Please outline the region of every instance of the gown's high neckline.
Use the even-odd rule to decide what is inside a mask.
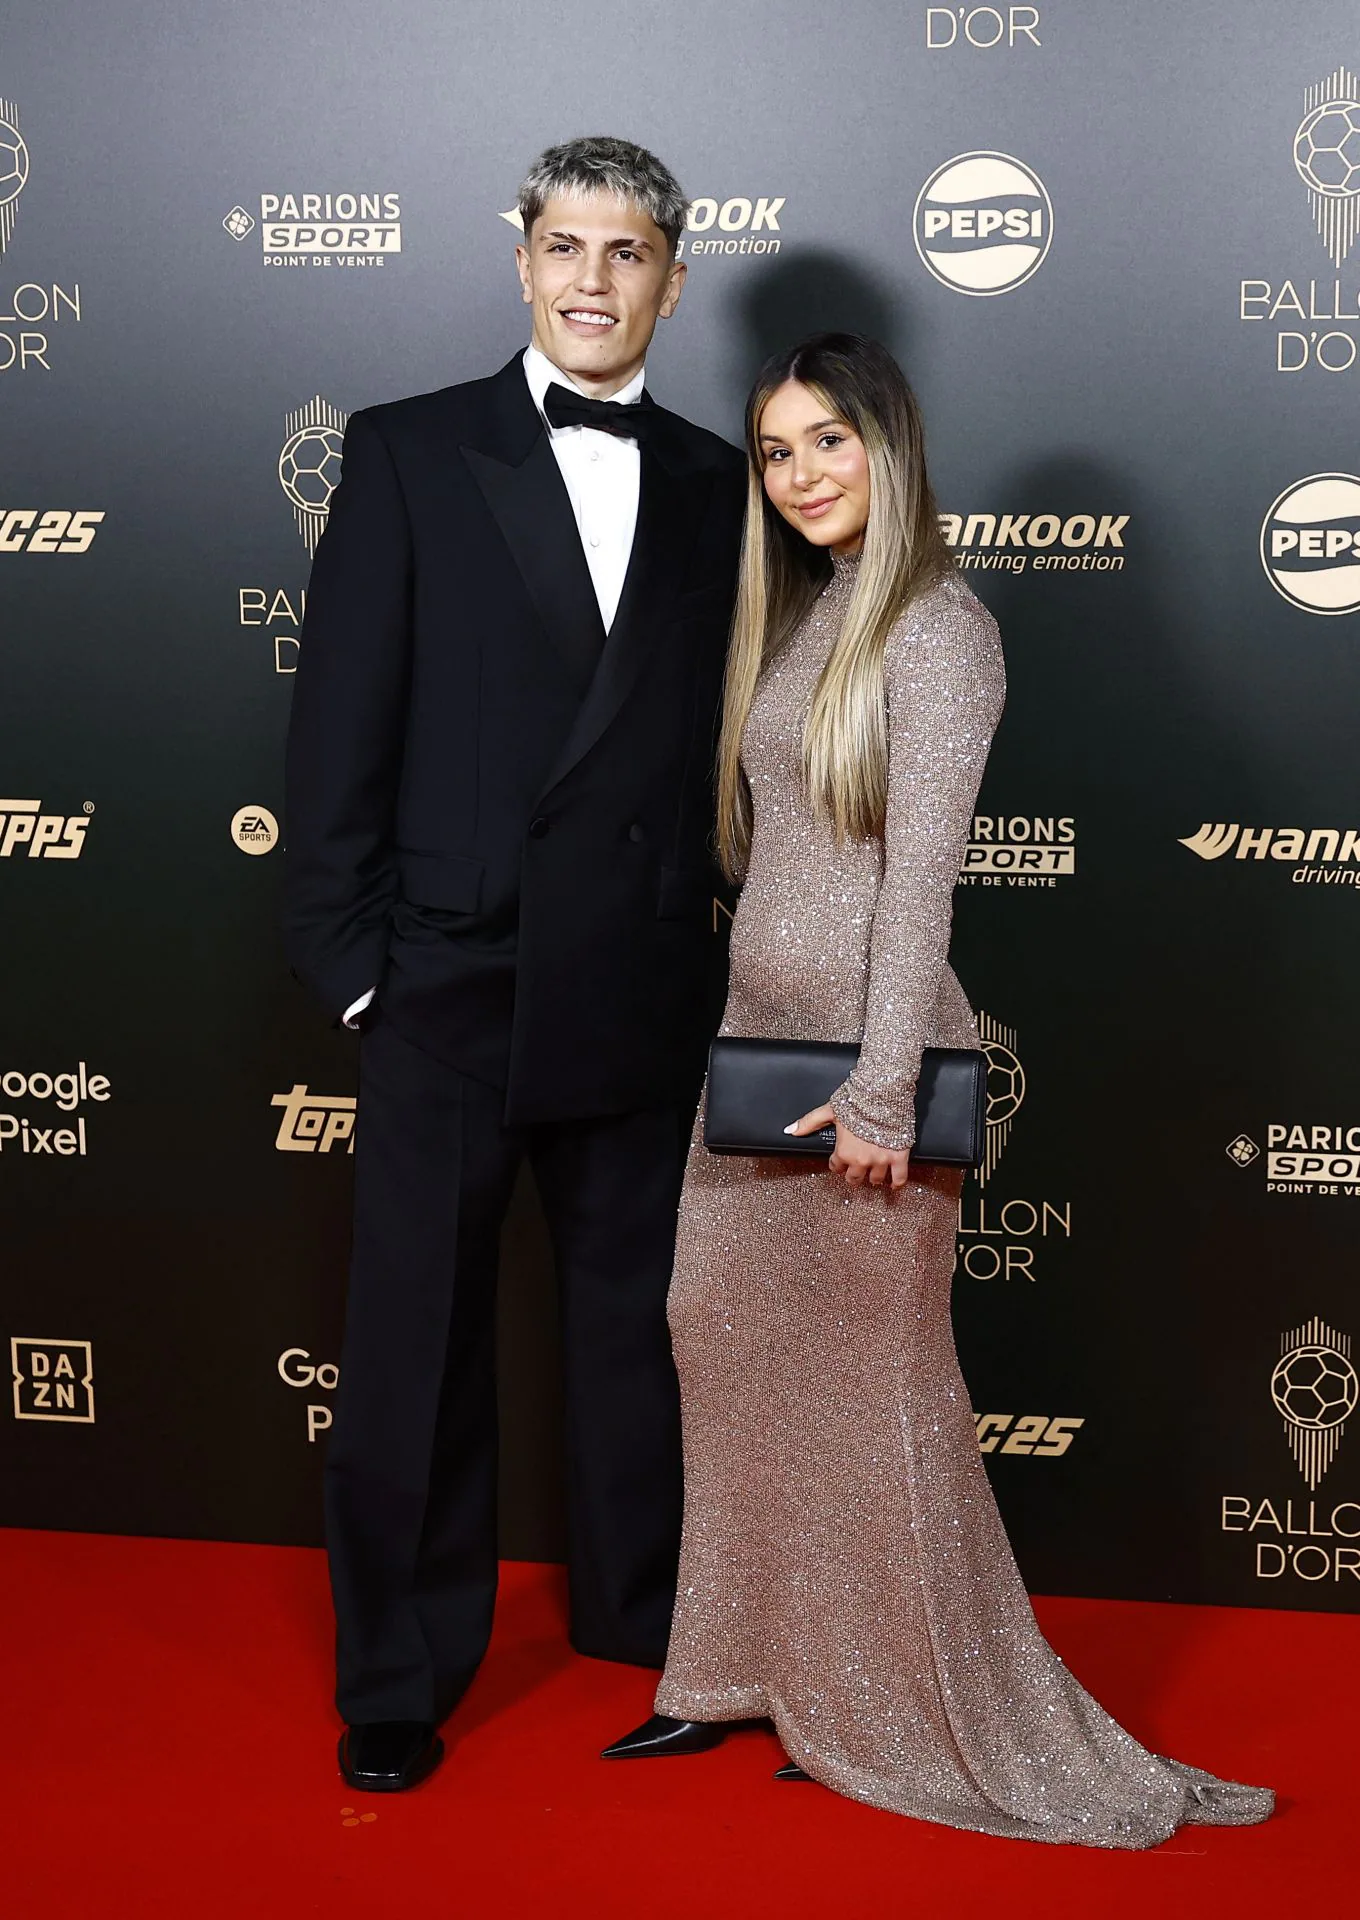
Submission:
[[[853,584],[862,561],[862,549],[854,554],[843,554],[834,550],[830,554],[833,572],[833,582],[840,585]]]

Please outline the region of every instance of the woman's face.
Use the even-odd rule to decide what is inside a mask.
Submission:
[[[847,423],[829,414],[826,403],[801,383],[790,380],[775,391],[766,403],[758,424],[764,489],[773,506],[812,544],[847,554],[859,551],[869,511],[870,481],[867,453],[861,440]]]

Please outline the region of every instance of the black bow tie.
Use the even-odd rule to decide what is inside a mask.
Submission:
[[[576,393],[557,383],[548,386],[542,407],[550,424],[556,428],[575,426],[588,427],[619,436],[642,440],[654,424],[655,408],[645,401],[628,404],[596,399]]]

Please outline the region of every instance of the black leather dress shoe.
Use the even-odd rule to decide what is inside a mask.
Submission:
[[[701,1723],[674,1719],[664,1715],[653,1715],[648,1721],[603,1750],[601,1757],[608,1759],[627,1759],[649,1757],[675,1757],[711,1751],[722,1743],[728,1731],[727,1723]]]
[[[811,1782],[812,1777],[794,1762],[788,1761],[774,1773],[773,1778],[777,1781],[790,1782]]]
[[[338,1754],[341,1774],[349,1787],[368,1792],[400,1792],[416,1786],[431,1773],[443,1758],[444,1746],[431,1722],[393,1721],[348,1726],[339,1743]]]

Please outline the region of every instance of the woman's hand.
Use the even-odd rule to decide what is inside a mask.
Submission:
[[[839,1123],[830,1105],[824,1105],[806,1114],[785,1130],[792,1135],[805,1136],[835,1123],[837,1141],[828,1161],[828,1171],[838,1174],[843,1173],[847,1184],[857,1188],[867,1182],[870,1186],[901,1188],[908,1183],[909,1150],[891,1150],[874,1145],[859,1138]]]

